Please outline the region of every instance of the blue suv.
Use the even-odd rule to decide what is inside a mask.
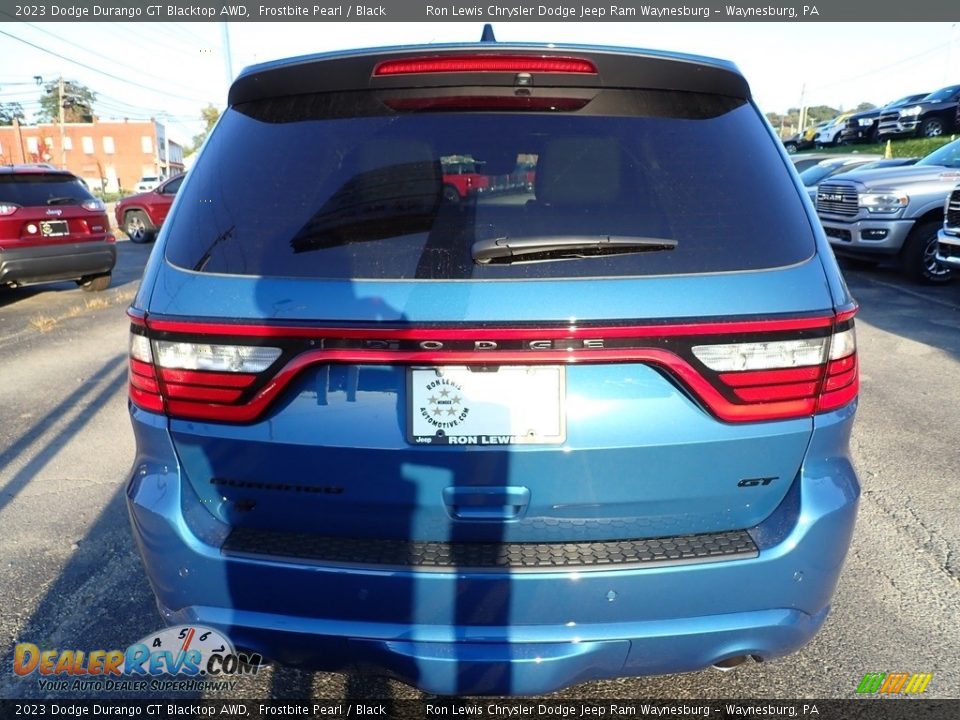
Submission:
[[[175,199],[130,312],[130,409],[138,446],[127,493],[133,531],[161,611],[168,624],[203,623],[275,662],[319,670],[380,674],[438,694],[536,694],[593,679],[679,672],[773,658],[802,648],[825,620],[853,530],[860,487],[847,448],[859,390],[852,299],[797,175],[734,65],[688,55],[594,47],[481,43],[358,51],[305,57],[251,67],[232,84],[228,106]],[[450,168],[473,168],[456,186]]]

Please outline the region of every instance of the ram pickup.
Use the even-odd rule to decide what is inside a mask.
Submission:
[[[937,233],[942,224],[945,200],[960,180],[960,139],[944,146],[923,158],[913,166],[857,171],[836,175],[818,186],[816,201],[817,213],[835,253],[868,262],[892,258],[898,260],[904,273],[915,281],[923,283],[942,283],[951,279],[951,269],[937,260]]]

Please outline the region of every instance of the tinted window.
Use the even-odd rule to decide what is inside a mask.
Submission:
[[[71,175],[51,174],[0,174],[0,202],[7,202],[22,206],[41,206],[53,204],[78,204],[93,197],[79,179]]]
[[[518,278],[614,276],[742,270],[783,266],[811,257],[814,246],[811,227],[789,173],[755,107],[737,100],[693,93],[592,90],[589,98],[556,103],[566,111],[483,112],[469,111],[400,113],[390,109],[391,101],[369,93],[305,96],[254,103],[228,110],[192,172],[186,192],[205,202],[181,202],[169,225],[166,255],[173,264],[200,271],[254,275],[341,278]],[[486,265],[473,262],[473,244],[496,239],[603,238],[610,236],[675,239],[675,249],[510,265]]]
[[[947,100],[960,90],[960,85],[956,86],[950,86],[934,92],[923,98],[922,102],[938,102]]]
[[[175,195],[178,191],[183,181],[183,177],[182,176],[167,183],[163,186],[162,193],[165,194]]]

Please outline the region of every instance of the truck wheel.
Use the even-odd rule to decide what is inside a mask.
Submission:
[[[909,235],[901,252],[900,260],[902,269],[905,275],[915,282],[923,284],[940,284],[950,281],[952,277],[951,269],[943,266],[936,261],[937,239],[937,232],[941,223],[934,221],[928,221],[917,226]]]
[[[131,241],[135,243],[146,243],[152,241],[155,233],[155,229],[146,214],[138,210],[127,212],[124,218],[124,225],[123,229]]]
[[[785,149],[788,154],[795,154],[798,150],[796,143],[792,142],[787,142],[783,144]]]
[[[459,202],[461,198],[458,189],[451,185],[444,185],[443,190],[443,198],[444,202],[454,204]]]
[[[921,127],[921,135],[924,137],[941,137],[945,132],[944,122],[939,118],[931,118],[924,121]]]
[[[106,273],[98,276],[83,278],[77,281],[82,290],[89,292],[100,292],[107,289],[111,283],[112,277],[111,273]]]

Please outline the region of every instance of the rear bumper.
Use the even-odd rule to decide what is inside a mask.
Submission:
[[[5,248],[0,251],[0,285],[11,283],[23,285],[64,280],[75,280],[85,277],[99,275],[112,271],[116,261],[116,243],[104,241],[87,241],[57,245],[16,248]]]
[[[230,558],[220,551],[229,528],[214,520],[181,477],[164,418],[133,409],[139,451],[128,488],[128,504],[135,537],[166,623],[202,623],[224,630],[235,643],[286,664],[315,669],[385,674],[437,694],[539,694],[587,680],[698,670],[732,656],[751,654],[767,659],[793,652],[809,641],[823,623],[849,545],[860,488],[846,448],[855,409],[850,407],[817,417],[806,461],[783,502],[771,516],[749,531],[760,552],[753,558],[701,564],[513,573],[418,572],[324,565],[273,558]]]

